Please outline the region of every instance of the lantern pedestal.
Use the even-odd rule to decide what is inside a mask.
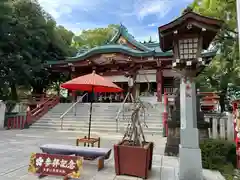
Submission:
[[[178,156],[179,154],[180,135],[180,121],[169,120],[167,123],[168,123],[168,133],[166,145],[164,154],[168,156]],[[197,122],[197,126],[199,133],[199,141],[204,140],[209,138],[209,135],[208,128],[210,128],[210,126],[208,122],[203,121],[199,121]],[[180,117],[179,118],[180,120]]]
[[[180,162],[179,176],[179,180],[193,180],[191,179],[198,180],[203,180],[202,171],[202,166],[201,161],[202,163],[201,156],[201,150],[198,148],[182,147],[180,144],[179,147]],[[189,159],[189,161],[186,160]]]
[[[199,132],[197,126],[197,119],[196,96],[196,92],[195,83],[189,78],[181,78],[180,90],[181,118],[180,142],[179,149],[180,165],[179,176],[179,180],[190,180],[194,178],[196,180],[203,180],[202,172],[202,168],[201,151],[199,147]],[[189,162],[185,161],[188,159],[194,159],[194,161]]]
[[[163,26],[159,27],[160,39],[160,48],[165,52],[171,50],[174,52],[173,68],[181,74],[180,97],[180,123],[181,121],[180,130],[180,143],[181,143],[179,156],[180,158],[180,163],[179,180],[203,180],[202,170],[201,151],[199,147],[199,133],[197,127],[196,89],[193,79],[203,70],[206,65],[210,63],[212,57],[203,57],[203,49],[207,50],[211,42],[214,38],[219,30],[222,26],[223,22],[212,18],[202,16],[193,12],[191,8],[187,8],[183,13],[183,15],[177,19]],[[192,159],[192,162],[188,161]]]
[[[164,154],[168,156],[178,156],[179,152],[180,136],[180,121],[169,120],[167,123],[168,123],[168,133],[166,145]]]

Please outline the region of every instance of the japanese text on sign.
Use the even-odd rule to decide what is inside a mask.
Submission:
[[[59,155],[49,154],[33,153],[30,159],[30,162],[28,171],[32,173],[35,173],[44,175],[63,176],[68,176],[74,178],[79,178],[80,176],[80,170],[82,170],[82,158],[74,156],[69,156]]]

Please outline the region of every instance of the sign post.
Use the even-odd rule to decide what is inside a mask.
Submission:
[[[28,171],[29,172],[40,175],[41,176],[49,176],[47,175],[54,176],[62,176],[68,178],[80,178],[80,177],[82,170],[82,166],[83,160],[81,157],[73,156],[59,155],[51,154],[37,153],[33,153],[30,158],[30,162],[29,166]]]

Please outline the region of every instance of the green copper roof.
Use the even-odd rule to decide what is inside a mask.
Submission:
[[[136,40],[135,39],[128,31],[126,27],[121,24],[118,31],[114,37],[113,36],[112,40],[110,40],[109,44],[116,44],[118,39],[121,37],[119,36],[121,36],[127,40],[129,42],[135,46],[139,49],[143,51],[152,51],[152,49],[139,42]]]
[[[116,44],[110,44],[106,45],[93,48],[75,57],[72,57],[66,58],[66,61],[69,62],[83,60],[90,57],[91,56],[96,54],[111,53],[123,53],[132,56],[139,57],[158,56],[158,57],[165,56],[172,56],[172,52],[155,52],[154,49],[151,49],[151,51],[145,51],[145,52],[133,49],[127,46]]]
[[[172,51],[164,52],[156,52],[154,51],[144,52],[136,50],[134,50],[126,46],[120,45],[104,45],[104,46],[93,48],[80,56],[72,57],[70,57],[63,61],[47,61],[48,66],[49,65],[60,64],[70,63],[79,61],[84,60],[91,56],[95,54],[110,53],[117,53],[117,52],[126,54],[137,57],[160,57],[173,56],[173,55]],[[202,57],[213,57],[216,55],[217,51],[211,51],[209,52],[204,52],[202,53]]]
[[[122,25],[120,25],[118,30],[114,37],[112,38],[110,42],[104,45],[92,48],[93,49],[89,49],[86,47],[84,47],[80,49],[75,57],[68,57],[64,60],[60,61],[47,61],[47,64],[51,65],[58,64],[64,64],[84,60],[94,55],[108,53],[121,53],[126,54],[130,56],[141,57],[160,57],[173,56],[173,55],[172,51],[163,52],[160,48],[160,44],[158,43],[141,43],[135,40],[133,36],[129,34],[126,27]],[[118,44],[118,42],[117,42],[121,36],[140,50],[137,50],[127,46],[127,45],[122,44]],[[211,52],[206,52],[202,53],[203,57],[209,57],[214,56],[216,55],[216,51],[209,51]]]

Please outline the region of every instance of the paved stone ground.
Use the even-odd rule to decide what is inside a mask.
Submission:
[[[0,180],[35,180],[39,179],[36,176],[32,175],[27,172],[30,155],[33,152],[41,152],[39,148],[40,145],[48,143],[52,143],[67,144],[74,145],[76,137],[79,136],[81,137],[85,135],[80,133],[72,132],[61,132],[51,131],[37,130],[27,129],[29,130],[0,131],[0,157],[1,161],[0,172]],[[178,158],[173,157],[169,157],[163,156],[165,143],[166,139],[158,136],[153,136],[148,136],[146,140],[155,142],[154,154],[153,159],[153,167],[150,175],[149,180],[177,180],[178,168]],[[123,176],[115,176],[113,154],[112,152],[110,159],[105,162],[105,168],[98,172],[97,169],[97,163],[94,161],[84,161],[83,168],[83,172],[81,180],[138,180],[142,178]],[[112,148],[114,143],[116,143],[121,139],[120,135],[112,135],[92,133],[92,136],[101,136],[101,147]],[[49,177],[45,177],[44,180],[62,179],[63,178]],[[217,180],[222,178],[216,178],[219,173],[217,173],[209,180]],[[212,177],[212,172],[206,170],[204,174],[210,174]]]

